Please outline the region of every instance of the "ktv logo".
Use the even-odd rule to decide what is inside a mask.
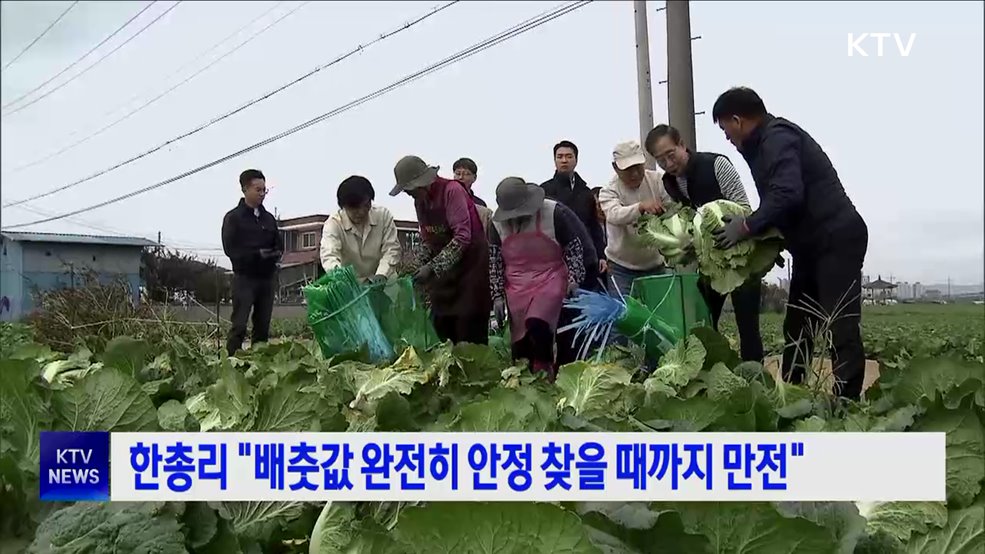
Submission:
[[[848,33],[848,57],[853,57],[857,56],[868,57],[869,55],[863,47],[866,43],[871,46],[873,39],[877,42],[876,49],[876,57],[884,57],[884,40],[890,37],[893,37],[899,56],[904,58],[909,56],[912,50],[917,33],[910,33],[908,40],[904,46],[902,34],[896,33],[888,33],[880,32],[878,33],[863,33],[856,35],[853,33]]]

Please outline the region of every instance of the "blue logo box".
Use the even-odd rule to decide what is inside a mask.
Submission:
[[[42,431],[40,435],[40,501],[106,501],[110,499],[109,484],[110,432],[62,432]]]

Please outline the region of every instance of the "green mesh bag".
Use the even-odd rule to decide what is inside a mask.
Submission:
[[[368,289],[359,284],[354,272],[349,265],[328,272],[316,281],[303,289],[307,304],[308,321],[325,358],[341,354],[366,349],[371,362],[378,363],[392,359],[394,348],[383,331],[370,302]]]
[[[415,291],[411,277],[404,277],[396,280],[390,280],[383,284],[369,287],[369,299],[373,310],[387,340],[397,349],[396,355],[407,346],[414,347],[416,351],[423,352],[440,343],[432,323],[429,312],[422,299]]]
[[[699,275],[695,273],[681,273],[638,278],[633,283],[631,295],[633,301],[627,297],[627,316],[623,324],[633,328],[623,330],[624,333],[646,329],[646,350],[663,353],[681,341],[696,327],[711,326],[710,312],[698,287]]]

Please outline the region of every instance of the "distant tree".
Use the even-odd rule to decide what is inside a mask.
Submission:
[[[231,295],[229,280],[224,269],[211,262],[206,262],[176,251],[161,251],[145,250],[142,256],[141,275],[150,301],[163,302],[171,301],[175,295],[189,295],[200,303],[211,305],[218,300],[228,299]]]
[[[413,275],[416,271],[419,265],[414,252],[410,249],[405,248],[402,249],[400,258],[397,267],[397,274],[400,276],[406,276]]]
[[[781,313],[784,311],[788,298],[788,293],[782,288],[776,285],[767,283],[764,280],[761,295],[761,308],[763,312],[772,312]]]

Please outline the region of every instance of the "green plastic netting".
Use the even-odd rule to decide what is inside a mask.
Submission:
[[[398,353],[408,346],[412,347],[420,353],[440,344],[431,320],[429,311],[414,288],[410,276],[395,280],[391,280],[382,285],[377,285],[369,287],[369,297],[370,303],[385,336]]]
[[[372,363],[379,363],[388,360],[393,356],[394,348],[381,327],[369,298],[370,290],[360,285],[351,266],[344,266],[328,272],[316,281],[303,289],[307,304],[308,321],[325,358],[337,355],[365,349]]]

